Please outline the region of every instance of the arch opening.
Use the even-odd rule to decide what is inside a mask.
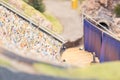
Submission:
[[[104,28],[108,29],[109,31],[109,27],[108,24],[107,24],[104,22],[99,22],[100,25],[98,27],[105,30]],[[101,25],[102,25],[102,26],[101,27]]]

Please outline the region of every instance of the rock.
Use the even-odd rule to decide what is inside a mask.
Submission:
[[[3,41],[3,45],[4,45],[9,48],[11,49],[11,45],[14,49],[13,51],[17,50],[17,53],[24,50],[24,53],[28,54],[26,53],[31,53],[31,55],[34,53],[29,52],[31,51],[36,53],[33,54],[40,54],[39,55],[35,55],[39,57],[39,56],[43,55],[49,60],[50,56],[52,56],[51,60],[52,62],[53,57],[55,57],[59,51],[61,45],[60,45],[61,43],[59,42],[51,36],[49,35],[45,32],[37,28],[38,27],[40,26],[35,27],[31,22],[27,21],[21,17],[17,15],[11,11],[10,11],[4,7],[0,5],[0,12],[1,10],[0,16],[0,20],[3,22],[0,22],[0,32],[1,36],[0,37],[0,41]],[[5,19],[6,20],[1,20],[1,19]],[[45,25],[48,23],[46,22],[47,23],[43,25]],[[34,57],[35,59],[37,58],[35,57]],[[22,54],[23,54],[23,53],[19,53]],[[41,57],[40,58],[41,60]]]
[[[118,4],[120,4],[120,0],[85,0],[81,6],[81,9],[84,10],[84,14],[85,13],[91,17],[92,18],[93,17],[98,23],[102,21],[103,22],[108,24],[110,25],[108,25],[110,29],[116,36],[120,37],[120,27],[119,29],[120,23],[120,19],[115,17],[115,14],[113,13],[114,7]]]
[[[86,14],[93,16],[92,17],[96,15],[96,11],[100,8],[100,4],[94,0],[85,0],[81,6],[82,10],[84,10]]]
[[[108,0],[100,0],[100,3],[104,5],[106,8],[107,6],[107,4]]]
[[[116,25],[120,25],[120,18],[114,18],[114,21]]]
[[[43,26],[49,28],[51,30],[53,30],[53,25],[46,19],[38,12],[37,11],[33,11],[34,12],[31,16],[31,20],[32,19],[41,26]],[[23,0],[8,0],[9,3],[14,6],[21,11],[26,14],[25,11],[27,10],[23,10],[28,7],[24,6],[23,2],[21,1]],[[31,9],[29,8],[31,10],[32,12],[32,8]]]

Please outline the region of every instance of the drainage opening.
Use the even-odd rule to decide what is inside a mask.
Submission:
[[[105,22],[101,22],[99,23],[100,25],[98,27],[105,30],[104,28],[108,29],[109,31],[109,27]],[[102,25],[102,26],[101,27],[101,25]]]

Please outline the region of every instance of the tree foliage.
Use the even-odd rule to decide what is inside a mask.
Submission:
[[[120,17],[120,4],[117,4],[114,9],[114,11],[117,17]]]
[[[30,5],[33,6],[33,7],[41,12],[44,12],[45,10],[45,5],[43,4],[43,0],[23,0],[26,2]]]

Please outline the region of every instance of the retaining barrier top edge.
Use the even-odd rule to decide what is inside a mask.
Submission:
[[[9,4],[2,0],[0,0],[0,5],[4,6],[5,7],[13,12],[18,15],[32,24],[36,26],[46,33],[53,37],[55,39],[62,43],[65,43],[67,41],[63,39],[63,37],[57,34],[52,32],[48,29],[44,27],[43,27],[37,23],[37,22],[26,15],[22,12],[21,12],[13,7],[13,6]]]
[[[96,26],[95,24],[91,23],[93,25],[95,25],[96,28],[109,35],[117,40],[120,41],[120,38],[117,37],[118,36],[113,33],[105,28],[103,27],[105,30],[100,29],[99,27]],[[88,18],[97,24],[101,26],[103,26],[93,19],[93,18],[86,14],[85,13],[82,13],[83,16],[83,21],[84,19]],[[88,19],[87,20],[90,22]],[[106,30],[106,31],[105,31]],[[107,32],[106,32],[107,31]]]

